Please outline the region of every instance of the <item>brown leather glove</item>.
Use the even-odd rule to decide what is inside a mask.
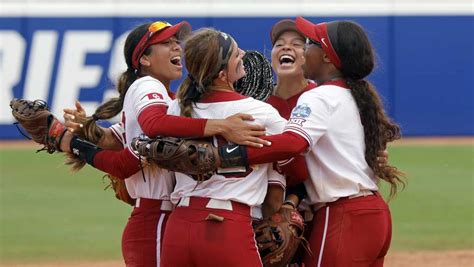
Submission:
[[[131,145],[133,149],[137,151],[139,155],[147,159],[161,168],[184,173],[196,176],[212,173],[217,169],[218,153],[217,148],[215,147],[208,141],[198,139],[194,140],[189,140],[180,138],[168,137],[158,137],[153,139],[143,138],[134,138]]]
[[[66,131],[66,127],[48,110],[47,102],[40,100],[33,101],[22,99],[14,99],[9,103],[12,110],[12,114],[18,122],[28,133],[35,142],[44,145],[43,150],[47,150],[48,153],[53,153],[56,151],[61,151],[59,147],[61,139]]]
[[[136,199],[131,198],[127,190],[125,182],[123,179],[120,179],[111,175],[105,175],[104,178],[106,177],[110,180],[110,184],[104,189],[112,188],[115,192],[115,196],[117,199],[122,201],[132,206],[135,206],[136,200]]]
[[[287,206],[282,206],[279,211],[278,211],[269,218],[263,220],[257,224],[254,230],[258,248],[262,260],[263,266],[268,267],[287,266],[294,255],[303,237],[302,237],[304,230],[304,222],[302,217],[297,210]]]

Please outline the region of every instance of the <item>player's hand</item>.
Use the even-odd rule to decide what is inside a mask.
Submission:
[[[76,109],[63,109],[64,113],[63,118],[64,116],[65,123],[64,123],[70,132],[77,133],[78,133],[82,132],[83,124],[83,123],[86,119],[86,113],[79,101],[76,101],[75,105]]]
[[[262,145],[272,145],[269,141],[259,138],[259,136],[265,136],[265,127],[257,124],[252,124],[248,122],[255,120],[251,115],[247,114],[239,113],[224,119],[224,130],[221,134],[226,140],[240,145],[245,145],[259,148],[264,146]]]
[[[377,158],[377,162],[379,166],[383,166],[387,164],[388,164],[388,157],[389,155],[387,150],[380,150],[378,153]]]

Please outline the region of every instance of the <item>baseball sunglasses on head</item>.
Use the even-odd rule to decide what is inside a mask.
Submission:
[[[149,41],[154,34],[163,30],[167,28],[172,26],[171,24],[165,21],[158,21],[151,23],[149,27],[148,28],[148,36],[146,40],[143,44],[139,51],[140,52],[136,54],[140,57],[147,46],[147,45]]]

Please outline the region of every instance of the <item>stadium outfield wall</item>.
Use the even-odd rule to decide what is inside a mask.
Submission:
[[[385,1],[392,4],[381,5],[382,1],[366,0],[359,4],[312,4],[308,1],[293,1],[296,5],[277,0],[273,5],[268,1],[256,4],[243,0],[240,5],[235,4],[221,5],[217,3],[204,1],[200,5],[184,1],[168,2],[165,9],[156,3],[150,6],[119,3],[112,6],[107,2],[83,4],[74,1],[49,4],[32,1],[27,3],[3,2],[0,11],[0,112],[0,139],[16,139],[23,138],[12,124],[14,122],[7,104],[12,97],[47,100],[53,112],[62,118],[62,108],[73,107],[75,99],[80,99],[89,112],[105,99],[114,95],[114,82],[125,66],[122,57],[123,44],[128,30],[141,23],[156,20],[165,20],[174,23],[184,19],[190,22],[194,29],[202,27],[212,27],[232,34],[243,49],[262,51],[269,57],[271,49],[269,34],[272,25],[280,19],[302,15],[314,22],[319,22],[337,19],[348,19],[360,23],[367,31],[377,52],[378,65],[370,79],[377,87],[383,97],[387,111],[401,126],[404,136],[439,136],[474,135],[473,85],[474,81],[474,19],[471,1],[435,1],[430,5],[405,4],[408,1]],[[173,91],[177,88],[179,81],[172,84]]]

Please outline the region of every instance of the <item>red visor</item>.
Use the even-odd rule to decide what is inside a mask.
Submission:
[[[340,70],[342,66],[341,62],[332,45],[327,31],[327,23],[314,24],[307,20],[302,17],[297,17],[295,21],[297,29],[305,36],[313,40],[321,43],[323,51],[327,54],[332,63]]]
[[[191,27],[189,23],[185,21],[183,21],[175,25],[172,25],[166,22],[158,21],[153,23],[149,26],[148,30],[141,39],[137,46],[135,48],[132,55],[132,67],[137,70],[139,66],[139,60],[140,58],[148,47],[154,44],[160,43],[168,39],[173,36],[175,36],[180,40],[184,38],[188,34],[191,32]]]

